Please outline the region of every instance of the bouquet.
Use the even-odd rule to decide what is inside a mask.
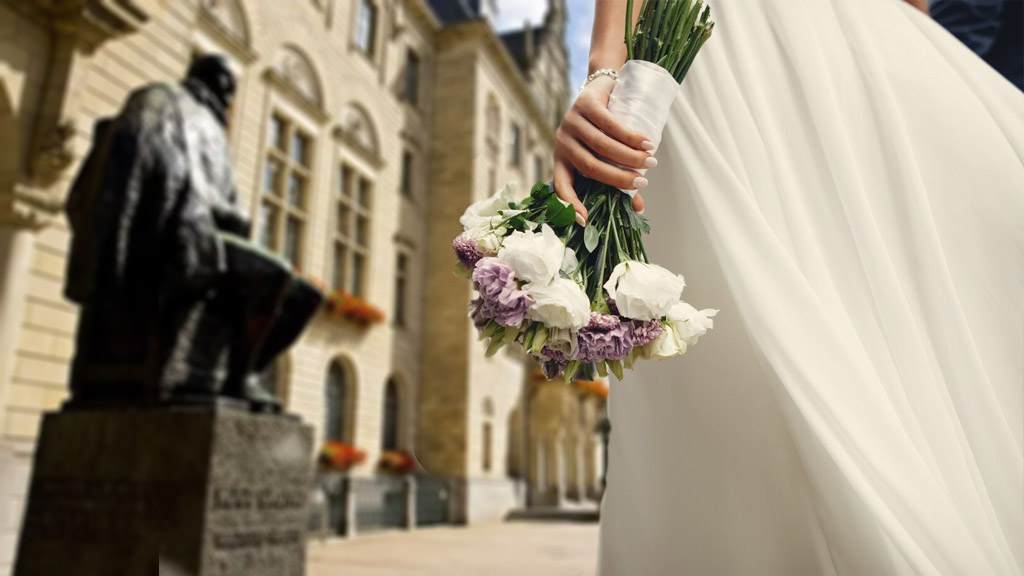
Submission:
[[[537,359],[548,379],[561,375],[567,382],[612,374],[622,380],[622,371],[642,359],[663,359],[680,355],[711,327],[716,310],[698,310],[680,299],[685,285],[682,277],[648,261],[641,236],[650,231],[647,221],[633,209],[631,191],[625,191],[576,175],[576,189],[590,216],[584,228],[576,225],[574,209],[555,195],[552,184],[538,183],[521,195],[512,183],[488,198],[472,204],[460,219],[464,232],[452,242],[458,261],[456,273],[472,280],[480,296],[470,302],[470,315],[491,356],[505,345],[516,344]],[[619,120],[648,134],[657,146],[675,92],[714,25],[701,0],[644,0],[636,26],[632,25],[633,0],[627,2],[626,40],[628,60],[623,67],[609,109]]]

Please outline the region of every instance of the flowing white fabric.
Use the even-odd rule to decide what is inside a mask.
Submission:
[[[654,231],[647,243],[652,260],[687,276],[685,299],[696,306],[720,308],[714,328],[681,359],[645,363],[611,388],[610,470],[602,508],[600,576],[1021,575],[1024,557],[1024,95],[927,17],[898,0],[712,0],[715,30],[678,94],[645,198]]]

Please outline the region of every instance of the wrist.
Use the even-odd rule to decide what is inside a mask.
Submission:
[[[591,54],[588,65],[588,74],[591,74],[598,70],[605,69],[619,70],[625,62],[624,55],[614,56],[601,54]]]

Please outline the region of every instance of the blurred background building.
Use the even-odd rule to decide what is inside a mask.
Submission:
[[[178,81],[195,55],[214,52],[228,56],[240,79],[229,128],[240,200],[252,212],[255,238],[334,291],[330,302],[300,342],[264,379],[320,437],[366,450],[366,461],[326,488],[320,530],[332,533],[434,523],[471,523],[495,520],[528,503],[555,506],[598,497],[600,485],[600,440],[594,431],[603,417],[605,389],[598,385],[567,386],[538,381],[525,358],[505,352],[487,360],[466,315],[470,286],[452,275],[451,241],[461,230],[457,220],[465,206],[512,180],[526,184],[551,178],[554,130],[570,100],[563,0],[549,0],[544,22],[497,34],[490,20],[497,6],[475,0],[0,0],[0,575],[11,564],[40,416],[64,401],[77,311],[61,297],[69,232],[61,212],[66,191],[89,144],[94,121],[115,114],[130,91],[145,83]],[[414,477],[380,474],[376,465],[385,451],[414,454],[422,466]]]

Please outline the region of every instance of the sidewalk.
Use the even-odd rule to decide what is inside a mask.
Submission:
[[[352,540],[336,540],[312,543],[309,547],[307,576],[595,576],[598,530],[597,524],[512,522],[465,528],[455,527],[427,528],[409,532],[393,532],[361,536]]]

